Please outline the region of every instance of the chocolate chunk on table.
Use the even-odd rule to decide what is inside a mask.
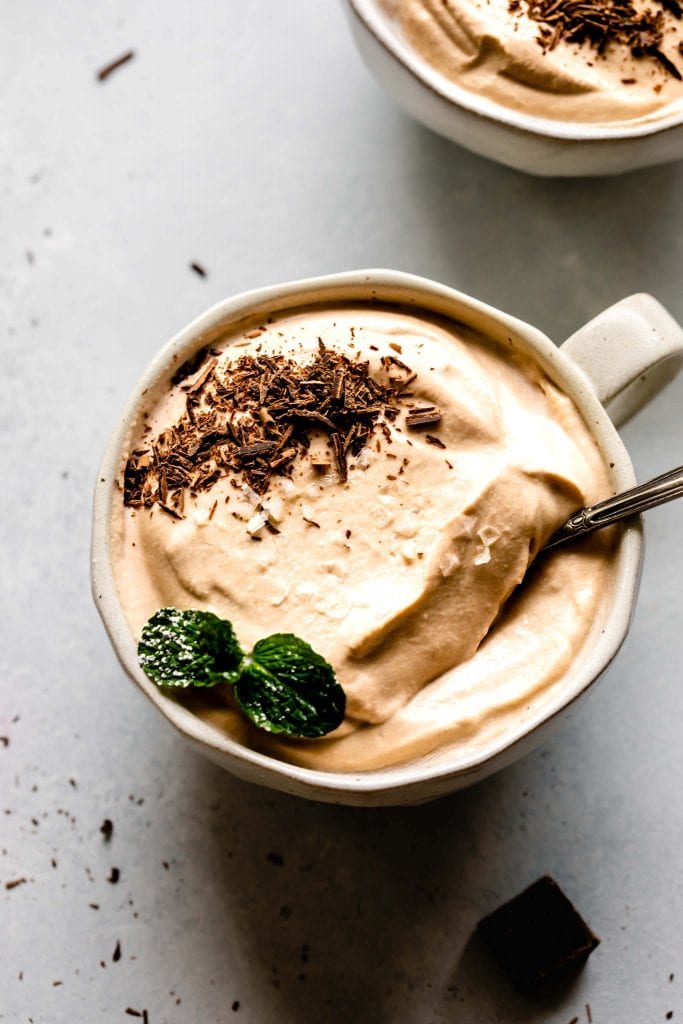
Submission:
[[[600,942],[552,878],[544,876],[479,922],[477,930],[517,987],[527,990],[535,988],[547,982],[567,977],[582,965]]]

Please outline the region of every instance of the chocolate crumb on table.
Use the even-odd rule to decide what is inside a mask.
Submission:
[[[207,272],[205,268],[199,263],[195,261],[191,261],[189,265],[192,270],[199,276],[203,278],[207,278]]]
[[[529,990],[568,976],[584,963],[600,941],[592,932],[554,880],[548,876],[544,876],[521,893],[480,921],[476,929],[515,985],[522,990]]]
[[[105,817],[100,828],[100,832],[102,833],[105,842],[109,842],[113,833],[113,824],[111,820]]]
[[[27,879],[23,877],[6,882],[5,885],[5,889],[9,891],[25,883],[26,885]]]
[[[112,962],[118,962],[121,958],[122,953],[121,948],[121,944],[118,940],[117,942],[112,955]]]
[[[97,79],[101,82],[103,82],[114,72],[133,59],[136,51],[130,50],[101,68],[96,75]]]
[[[112,867],[110,874],[106,880],[112,884],[117,884],[120,878],[120,869],[116,867]]]

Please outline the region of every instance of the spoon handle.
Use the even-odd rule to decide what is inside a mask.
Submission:
[[[591,506],[577,510],[562,527],[558,530],[543,548],[548,550],[579,537],[617,522],[628,516],[640,513],[648,509],[683,496],[683,465],[649,481]]]

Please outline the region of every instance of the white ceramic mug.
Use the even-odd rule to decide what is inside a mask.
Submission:
[[[606,124],[571,122],[533,116],[505,106],[472,92],[445,78],[403,39],[400,30],[381,0],[344,0],[355,42],[365,63],[395,101],[412,116],[440,134],[479,154],[514,168],[541,176],[581,176],[614,174],[683,158],[683,108],[652,120]]]
[[[677,372],[683,360],[683,331],[656,300],[647,295],[634,295],[612,306],[570,337],[559,349],[540,331],[477,300],[427,279],[385,270],[367,270],[333,275],[255,290],[220,302],[188,325],[159,352],[139,382],[107,449],[96,484],[92,541],[92,584],[94,598],[119,660],[133,681],[173,726],[199,751],[241,778],[296,795],[331,802],[368,806],[423,802],[474,783],[533,749],[560,722],[595,683],[615,656],[628,630],[638,589],[642,549],[641,520],[625,523],[616,555],[613,598],[592,643],[584,647],[564,677],[553,703],[508,731],[476,756],[454,755],[454,762],[437,766],[419,761],[356,774],[321,772],[289,764],[246,747],[200,719],[156,687],[139,668],[135,639],[127,624],[115,588],[109,527],[115,502],[121,502],[120,484],[131,428],[138,418],[145,393],[167,379],[178,365],[220,335],[229,325],[249,315],[265,317],[296,306],[370,300],[401,304],[443,315],[470,326],[494,340],[513,339],[515,347],[535,358],[551,379],[573,398],[611,470],[614,490],[625,490],[635,484],[632,465],[605,405],[618,425],[650,399]]]

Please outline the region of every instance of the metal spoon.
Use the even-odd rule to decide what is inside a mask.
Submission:
[[[627,517],[683,496],[683,466],[682,466],[615,496],[611,497],[592,506],[577,510],[569,519],[551,538],[542,550],[546,551],[619,521]]]

